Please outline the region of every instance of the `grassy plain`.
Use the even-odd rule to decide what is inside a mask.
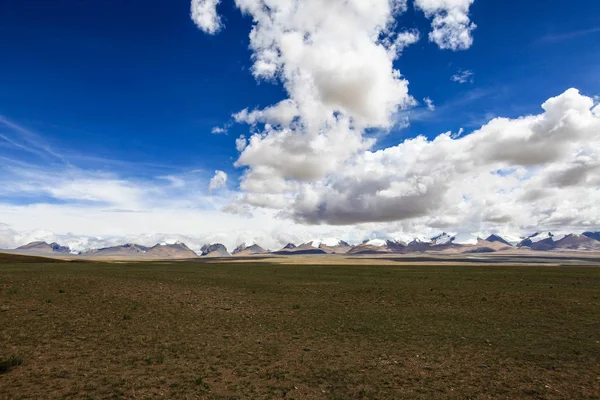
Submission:
[[[55,262],[0,255],[0,366],[0,399],[82,398],[331,399],[566,399],[600,399],[600,267],[575,267],[472,265],[280,265],[261,260],[238,263],[172,262],[117,263],[87,262]]]

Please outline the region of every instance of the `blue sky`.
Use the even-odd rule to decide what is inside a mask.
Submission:
[[[59,1],[50,3],[45,1],[4,1],[0,15],[0,44],[4,52],[0,68],[0,112],[5,118],[38,133],[54,147],[72,156],[77,164],[92,161],[76,159],[82,155],[136,162],[163,164],[173,168],[218,168],[233,173],[232,161],[236,156],[234,139],[248,127],[236,125],[228,136],[211,135],[211,128],[227,123],[231,114],[247,107],[263,107],[285,98],[279,85],[256,81],[248,71],[251,65],[248,36],[251,21],[234,8],[232,2],[222,2],[221,11],[227,28],[219,35],[207,36],[197,29],[189,17],[188,0],[170,1],[167,7],[163,1]],[[498,2],[476,2],[472,7],[472,20],[478,24],[473,45],[467,52],[440,51],[434,44],[424,40],[407,49],[397,65],[410,84],[411,93],[418,99],[430,96],[440,111],[397,132],[392,132],[383,144],[392,144],[407,136],[422,134],[432,137],[444,131],[473,128],[492,115],[512,117],[538,111],[542,101],[570,87],[577,87],[589,94],[600,93],[600,6],[593,1],[566,2],[549,0],[541,7],[535,2],[510,1]],[[401,18],[411,25],[426,32],[429,23],[422,14],[410,10]],[[474,83],[461,85],[449,79],[461,69],[474,71]]]
[[[256,128],[234,123],[231,115],[243,109],[262,109],[289,97],[280,81],[257,80],[252,76],[253,54],[248,38],[253,18],[238,11],[233,1],[223,0],[217,9],[224,27],[216,36],[203,33],[190,18],[190,0],[142,0],[118,1],[34,0],[26,1],[0,1],[0,153],[5,189],[0,195],[0,201],[9,207],[45,204],[84,204],[86,200],[67,198],[41,191],[14,189],[15,182],[26,183],[22,170],[42,171],[60,176],[108,176],[115,180],[163,184],[167,176],[186,183],[186,195],[211,196],[207,183],[218,169],[230,176],[219,200],[225,203],[238,192],[243,169],[233,166],[237,158],[236,139]],[[473,32],[473,44],[464,51],[443,50],[426,38],[432,21],[410,1],[406,12],[396,17],[397,29],[417,29],[421,34],[420,40],[405,49],[394,65],[408,82],[409,93],[418,103],[398,114],[409,118],[410,126],[398,124],[388,129],[367,130],[366,136],[375,134],[378,139],[372,150],[389,148],[422,134],[430,140],[443,132],[464,130],[466,135],[495,117],[515,118],[542,112],[540,104],[574,86],[591,99],[600,92],[600,3],[588,0],[532,2],[476,0],[469,8],[469,19],[478,26]],[[228,134],[211,134],[213,127],[228,126]],[[5,222],[17,229],[33,229],[32,225],[14,226],[16,218]],[[463,84],[451,78],[466,71],[468,76]],[[436,108],[430,111],[422,99],[430,98]],[[62,230],[49,223],[43,229]]]

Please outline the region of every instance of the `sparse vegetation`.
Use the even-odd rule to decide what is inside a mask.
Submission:
[[[163,364],[165,359],[164,353],[160,352],[154,351],[149,354],[148,355],[145,360],[146,364],[150,365]]]
[[[11,362],[10,373],[0,374],[0,398],[102,398],[153,397],[222,399],[226,398],[351,399],[540,398],[549,399],[600,397],[600,323],[598,289],[600,282],[600,267],[416,266],[357,266],[274,265],[263,262],[238,264],[186,262],[136,263],[68,263],[46,264],[4,262],[0,268],[0,303],[6,311],[0,313],[0,354],[19,354]],[[43,307],[45,299],[68,281],[68,297],[56,298],[51,307]]]
[[[14,368],[23,364],[23,360],[22,359],[15,356],[10,356],[10,357],[6,359],[0,360],[0,374],[3,374],[8,372]]]

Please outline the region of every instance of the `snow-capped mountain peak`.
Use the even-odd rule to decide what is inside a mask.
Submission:
[[[476,245],[480,239],[480,235],[472,233],[457,233],[459,234],[453,235],[454,239],[452,243],[456,244],[467,245]]]
[[[372,246],[378,247],[382,247],[387,245],[387,241],[382,239],[372,239],[368,241],[365,244]]]
[[[314,239],[309,241],[305,244],[311,244],[309,245],[315,248],[319,248],[319,245],[320,247],[322,241],[318,239]]]
[[[538,232],[531,235],[526,239],[529,239],[532,243],[536,243],[547,239],[553,239],[554,235],[550,232]]]
[[[547,231],[541,231],[543,232],[538,232],[533,234],[525,239],[529,239],[532,243],[536,243],[544,240],[551,239],[551,240],[556,242],[556,241],[560,240],[566,236],[565,234],[557,234]]]
[[[330,247],[334,247],[339,246],[344,244],[345,243],[341,240],[337,238],[331,237],[327,238],[324,238],[321,243],[323,245]]]
[[[432,238],[431,237],[431,242],[432,242],[436,245],[443,245],[448,244],[454,241],[455,238],[454,235],[450,235],[445,232],[443,232],[443,233]]]
[[[418,235],[420,236],[415,236],[412,241],[414,243],[431,243],[431,239],[429,237],[422,235]]]
[[[327,237],[329,238],[315,239],[311,240],[305,243],[306,245],[310,244],[310,246],[316,248],[320,248],[323,246],[332,247],[343,246],[347,246],[348,244],[340,239],[333,237]]]

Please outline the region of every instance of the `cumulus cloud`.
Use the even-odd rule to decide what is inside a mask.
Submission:
[[[245,148],[247,145],[247,141],[245,136],[244,135],[240,135],[236,140],[235,142],[236,146],[236,150],[239,152],[242,152]]]
[[[464,227],[472,231],[500,229],[507,224],[517,231],[545,227],[569,226],[578,229],[600,225],[600,117],[592,98],[584,96],[573,88],[547,101],[542,106],[544,113],[514,119],[496,118],[469,135],[459,136],[447,132],[430,141],[422,136],[404,141],[396,146],[376,151],[367,150],[348,157],[341,167],[318,180],[274,180],[268,169],[253,181],[255,185],[242,188],[248,192],[244,201],[256,206],[281,208],[289,216],[302,223],[340,225],[410,221],[402,226],[409,229]],[[268,192],[270,201],[266,201],[263,192]]]
[[[245,109],[233,115],[237,122],[250,124],[255,132],[251,137],[236,139],[236,146],[241,153],[235,166],[248,168],[242,179],[241,189],[284,187],[294,186],[294,181],[312,181],[321,179],[342,166],[346,159],[371,147],[375,142],[362,136],[366,128],[390,129],[394,124],[396,112],[417,103],[408,93],[408,83],[392,63],[406,47],[420,39],[416,30],[395,30],[395,17],[406,10],[406,0],[378,0],[370,2],[337,0],[309,0],[301,2],[290,0],[271,2],[260,0],[237,0],[236,5],[253,19],[253,28],[250,34],[250,47],[253,52],[253,74],[257,79],[281,80],[290,98],[263,109],[251,110]],[[248,201],[261,203],[257,196],[247,195]],[[272,183],[267,185],[263,182],[267,176]]]
[[[251,125],[252,136],[237,138],[236,145],[240,155],[235,165],[244,168],[239,194],[227,209],[247,213],[251,209],[272,209],[281,217],[305,224],[350,225],[376,230],[411,232],[460,226],[473,232],[513,229],[519,231],[559,225],[578,228],[600,224],[598,177],[599,106],[573,88],[545,102],[542,113],[513,119],[496,118],[470,134],[446,132],[431,140],[423,136],[409,139],[395,146],[374,151],[375,139],[365,134],[372,129],[387,130],[399,122],[399,111],[417,104],[408,91],[408,83],[392,64],[405,46],[418,40],[418,33],[397,30],[395,18],[406,9],[406,1],[380,0],[371,2],[336,0],[279,1],[237,0],[236,5],[254,20],[249,42],[253,55],[253,74],[258,79],[281,81],[290,98],[269,107],[235,113],[234,120]],[[429,38],[443,49],[459,50],[471,47],[474,25],[469,18],[469,9],[475,0],[416,0],[415,5],[433,20]],[[472,71],[461,71],[452,78],[458,82],[473,81]],[[433,109],[433,102],[425,100],[425,104]]]
[[[190,13],[192,19],[200,29],[209,34],[214,34],[221,30],[222,26],[221,20],[217,12],[217,7],[221,0],[192,0]]]
[[[211,191],[216,190],[222,188],[226,186],[228,177],[226,173],[223,171],[217,170],[214,175],[209,184],[209,190]]]
[[[388,37],[386,40],[390,41],[385,45],[388,49],[388,53],[393,57],[391,58],[396,58],[400,56],[405,48],[413,44],[418,42],[420,39],[420,34],[418,30],[408,30],[398,33],[396,37]]]
[[[459,70],[456,74],[451,77],[451,80],[458,83],[462,84],[467,83],[473,83],[474,81],[474,75],[473,71],[469,70]]]
[[[469,49],[473,42],[472,32],[477,26],[469,19],[469,9],[475,0],[415,0],[415,6],[423,11],[427,18],[432,18],[432,31],[429,35],[429,40],[437,44],[440,49],[453,50],[453,51]]]
[[[336,236],[355,243],[367,237],[407,238],[417,234],[430,236],[442,230],[458,231],[462,235],[493,232],[508,236],[545,229],[577,232],[597,229],[600,224],[600,111],[592,98],[571,89],[543,103],[541,113],[513,119],[495,118],[474,132],[458,137],[446,132],[431,140],[421,136],[406,140],[396,146],[374,151],[367,149],[346,158],[341,167],[319,179],[293,179],[271,174],[271,167],[249,169],[245,172],[256,176],[242,181],[243,192],[233,204],[227,198],[214,201],[211,196],[201,198],[189,191],[190,179],[184,192],[171,183],[180,181],[161,177],[163,184],[135,182],[109,174],[65,170],[54,173],[3,167],[0,176],[4,197],[16,193],[23,197],[30,193],[50,196],[59,202],[25,205],[0,203],[2,221],[12,226],[0,225],[0,247],[13,247],[34,240],[57,241],[77,249],[130,242],[152,245],[157,241],[183,240],[195,248],[207,242],[222,241],[231,249],[241,243],[255,241],[265,247],[276,248],[288,241],[299,243],[314,237]],[[242,213],[253,212],[254,216],[248,220],[219,212],[226,204]],[[288,217],[309,227],[278,220],[276,216]],[[209,210],[198,210],[198,204],[212,203]],[[59,235],[49,232],[53,227],[64,229]],[[87,236],[67,234],[68,230],[91,235]],[[180,234],[144,234],[163,231]]]

